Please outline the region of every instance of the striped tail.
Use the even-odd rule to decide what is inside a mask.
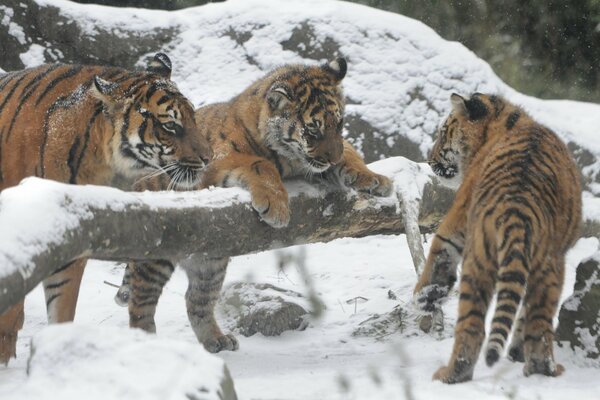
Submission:
[[[486,362],[489,367],[497,362],[504,349],[520,304],[526,292],[526,284],[528,276],[529,264],[525,249],[528,238],[525,229],[514,229],[515,224],[511,224],[504,231],[504,237],[499,249],[499,267],[496,285],[497,300],[486,351]]]

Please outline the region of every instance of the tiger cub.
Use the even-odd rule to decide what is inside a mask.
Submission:
[[[207,162],[212,156],[209,144],[198,133],[192,105],[170,80],[171,62],[166,55],[159,53],[154,58],[145,72],[135,72],[111,67],[53,64],[0,75],[0,190],[16,185],[25,177],[35,176],[73,184],[115,185],[115,178],[132,181],[155,171],[165,171],[177,185],[188,186],[197,185]],[[78,293],[85,260],[79,259],[58,268],[53,275],[43,281],[49,322],[73,321]],[[7,363],[10,358],[16,356],[17,331],[23,326],[23,302],[0,315],[0,363]]]
[[[430,158],[433,171],[443,178],[458,178],[462,181],[453,205],[436,232],[424,270],[415,288],[415,300],[423,309],[432,311],[446,295],[455,282],[457,265],[462,256],[462,271],[459,288],[459,316],[456,324],[454,348],[448,365],[439,369],[432,378],[448,383],[455,383],[470,380],[485,336],[485,316],[494,291],[497,297],[486,353],[486,363],[491,367],[501,356],[519,307],[519,318],[509,353],[513,360],[525,361],[524,374],[560,375],[564,368],[553,360],[553,322],[563,283],[566,252],[576,240],[581,217],[581,195],[578,170],[565,145],[551,130],[537,123],[521,109],[498,97],[476,93],[469,98],[451,94],[452,112],[439,130]]]
[[[243,187],[250,191],[253,206],[262,220],[274,227],[286,227],[290,218],[287,193],[281,178],[300,176],[329,180],[342,186],[382,196],[391,194],[392,184],[388,178],[370,171],[360,156],[342,136],[344,105],[341,83],[347,71],[346,61],[341,58],[322,66],[288,65],[275,70],[256,82],[230,101],[199,108],[195,114],[198,126],[213,148],[214,156],[202,179],[202,186]],[[213,311],[221,289],[229,259],[201,259],[199,268],[187,269],[189,285],[186,295],[188,316],[198,339],[208,351],[235,350],[239,347],[235,336],[223,334],[216,322]],[[130,287],[123,285],[116,299],[121,305],[128,301],[130,314],[130,325],[150,331],[155,331],[154,316],[159,295],[174,269],[169,263],[159,263],[153,268],[147,263],[142,266],[129,265],[124,278],[130,280]]]

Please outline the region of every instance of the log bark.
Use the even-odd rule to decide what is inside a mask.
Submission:
[[[29,178],[20,185],[4,191],[0,198],[0,225],[7,213],[14,215],[22,210],[22,205],[10,199],[28,198],[27,209],[33,214],[38,210],[46,210],[53,201],[53,209],[64,211],[45,215],[38,223],[34,215],[28,215],[28,220],[34,220],[40,230],[46,230],[46,226],[59,226],[66,215],[77,214],[77,222],[45,236],[35,238],[34,252],[31,243],[22,243],[28,250],[23,253],[14,244],[20,242],[10,236],[26,237],[16,222],[10,229],[2,229],[0,239],[0,313],[21,299],[56,268],[80,257],[120,261],[165,259],[180,263],[193,256],[214,258],[239,255],[307,243],[325,242],[344,237],[361,237],[378,234],[398,234],[406,232],[397,197],[378,198],[321,184],[312,185],[305,182],[287,182],[290,198],[291,220],[287,228],[275,229],[260,221],[251,206],[249,193],[241,189],[224,189],[218,188],[194,192],[126,193],[115,189],[89,186],[75,186]],[[426,222],[420,226],[421,232],[431,232],[439,216],[443,215],[443,210],[432,204],[441,188],[436,182],[427,185],[422,197],[427,212],[420,215],[419,219]],[[36,193],[35,199],[31,199],[31,193]]]

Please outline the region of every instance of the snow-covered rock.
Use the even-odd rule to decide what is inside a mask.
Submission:
[[[245,336],[251,336],[258,333],[268,336],[277,336],[285,331],[302,329],[306,327],[306,322],[304,318],[308,313],[307,301],[302,294],[291,290],[282,289],[271,284],[238,282],[225,289],[222,294],[219,302],[224,314],[232,321],[230,329],[235,329]]]
[[[562,304],[559,316],[559,323],[556,333],[558,342],[566,342],[568,346],[584,359],[583,363],[590,364],[590,359],[595,361],[591,363],[600,367],[600,251],[593,256],[581,262],[577,268],[576,278],[573,294]]]
[[[234,385],[224,361],[207,352],[200,346],[180,341],[169,340],[137,330],[78,326],[71,324],[61,324],[47,327],[32,338],[30,358],[28,364],[28,378],[14,398],[47,399],[142,399],[146,400],[237,399]]]
[[[597,128],[600,124],[600,105],[568,101],[545,101],[520,94],[501,81],[487,64],[461,44],[444,40],[424,24],[403,16],[345,2],[330,0],[235,0],[172,12],[74,4],[64,0],[4,0],[0,10],[0,49],[5,56],[0,59],[0,67],[10,70],[52,61],[110,64],[128,67],[145,65],[145,59],[157,51],[167,52],[175,64],[173,78],[196,106],[229,99],[270,69],[285,63],[316,63],[344,55],[349,61],[348,74],[344,81],[347,99],[346,134],[369,161],[400,155],[419,161],[423,160],[432,145],[432,135],[450,107],[449,96],[452,92],[467,94],[476,91],[497,93],[522,106],[536,118],[556,131],[570,146],[585,177],[588,190],[600,195],[600,143],[597,139]]]

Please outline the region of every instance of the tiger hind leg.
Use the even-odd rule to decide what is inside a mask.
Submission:
[[[540,374],[548,376],[560,376],[564,370],[563,366],[555,362],[553,351],[554,332],[553,325],[553,318],[557,310],[563,283],[564,271],[564,258],[558,263],[550,264],[545,268],[541,267],[532,269],[531,278],[528,282],[528,290],[526,298],[526,313],[523,350],[525,364],[523,369],[525,376]]]
[[[153,262],[135,262],[129,263],[127,267],[130,272],[130,278],[129,309],[130,327],[135,328],[139,328],[147,332],[154,333],[156,332],[155,316],[157,304],[164,287],[171,277],[174,270],[173,264],[167,261],[157,261]]]
[[[219,297],[225,276],[227,266],[230,258],[208,260],[204,259],[184,265],[188,278],[188,288],[186,294],[186,301],[188,317],[199,342],[203,344],[206,350],[212,353],[216,353],[225,350],[234,351],[240,348],[237,339],[231,334],[223,334],[214,316],[214,308]]]
[[[74,320],[78,295],[83,274],[87,259],[77,259],[59,268],[50,276],[43,281],[47,313],[49,323],[54,323],[69,322]]]
[[[0,316],[0,364],[7,365],[11,357],[16,357],[16,347],[18,335],[18,331],[23,327],[24,319],[24,303],[22,302],[13,306]]]
[[[448,365],[440,368],[433,376],[433,380],[438,380],[449,384],[467,381],[472,379],[474,368],[485,337],[485,317],[493,291],[493,284],[486,272],[487,266],[475,265],[474,257],[467,255],[463,263],[463,272],[460,280],[459,315],[455,328],[454,343],[453,351]]]

